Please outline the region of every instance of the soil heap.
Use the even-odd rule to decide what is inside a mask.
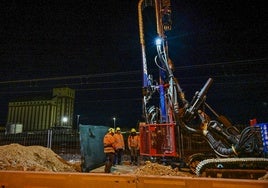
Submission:
[[[173,169],[171,166],[167,166],[156,163],[153,163],[149,161],[146,161],[144,166],[141,166],[134,171],[134,174],[139,175],[149,175],[166,176],[174,176],[189,177],[193,177],[195,176],[188,173],[182,172],[180,171],[176,168]]]
[[[39,171],[62,172],[76,172],[80,170],[74,165],[69,163],[64,160],[50,149],[42,146],[23,146],[19,144],[12,144],[8,145],[0,146],[0,170],[7,170],[30,171]]]

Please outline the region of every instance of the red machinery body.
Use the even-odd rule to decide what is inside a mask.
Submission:
[[[174,134],[175,124],[141,124],[139,129],[141,141],[140,150],[140,154],[144,156],[152,156],[161,157],[165,156],[174,157],[176,156],[176,154],[175,135]]]

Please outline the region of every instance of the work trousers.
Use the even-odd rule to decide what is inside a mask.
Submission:
[[[137,147],[130,147],[131,162],[132,165],[137,165],[138,161],[138,159],[139,151]]]
[[[117,149],[115,153],[115,157],[114,164],[116,164],[120,165],[122,161],[123,151],[122,147],[121,149]]]
[[[106,153],[106,157],[105,168],[105,173],[110,173],[111,171],[111,167],[112,167],[115,155],[115,153],[111,153],[113,152],[109,153]]]

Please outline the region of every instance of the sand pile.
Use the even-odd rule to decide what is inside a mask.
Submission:
[[[190,177],[194,176],[188,173],[182,172],[180,171],[176,168],[173,169],[171,166],[167,166],[156,163],[151,163],[150,161],[146,161],[144,166],[142,166],[138,168],[134,171],[134,174],[139,175],[149,175],[166,176],[178,176],[187,177],[192,176]]]
[[[268,180],[268,171],[264,176],[259,178],[259,180]]]
[[[77,166],[69,163],[64,160],[50,149],[45,147],[39,146],[24,146],[17,144],[11,144],[9,145],[0,146],[0,170],[8,170],[31,171],[40,171],[63,172],[75,172],[79,171]]]

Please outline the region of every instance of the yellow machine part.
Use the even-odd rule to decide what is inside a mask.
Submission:
[[[238,187],[243,188],[268,188],[268,181],[262,180],[254,180],[232,179],[210,178],[197,178],[185,177],[163,176],[147,176],[125,175],[119,175],[99,173],[94,174],[92,173],[60,173],[40,172],[6,171],[0,171],[0,187],[3,188],[72,188],[84,188],[88,187],[97,188],[161,188],[224,188],[234,188]]]

